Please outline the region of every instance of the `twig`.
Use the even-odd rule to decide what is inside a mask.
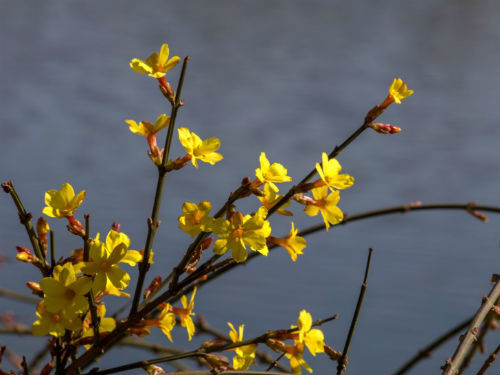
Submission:
[[[99,348],[100,342],[100,337],[99,332],[100,320],[98,315],[97,308],[92,287],[87,294],[87,296],[91,318],[91,322],[93,329],[94,337],[94,341],[93,345]],[[85,233],[83,237],[84,244],[83,257],[83,262],[89,262],[90,258],[90,214],[84,215],[85,223]],[[84,276],[89,276],[88,274]]]
[[[283,352],[273,361],[272,362],[266,370],[267,371],[269,371],[275,367],[280,367],[279,361],[285,356],[285,353]]]
[[[477,340],[475,340],[469,349],[459,369],[459,374],[461,374],[465,371],[472,361],[477,351],[480,347],[484,345],[484,339],[486,335],[489,330],[491,322],[495,319],[496,312],[490,311],[487,315],[477,337]],[[494,302],[497,304],[499,300]]]
[[[496,349],[492,352],[486,360],[481,368],[477,373],[477,375],[484,375],[484,374],[486,371],[496,359],[500,350],[500,345],[498,345]]]
[[[41,264],[41,269],[43,276],[49,276],[49,272],[48,265],[46,262],[45,257],[41,249],[40,243],[34,229],[31,221],[32,215],[26,211],[13,185],[13,181],[9,181],[1,184],[3,189],[6,193],[10,194],[18,211],[19,216],[21,223],[25,228],[31,243],[34,251],[36,255],[40,260]]]
[[[54,237],[54,233],[53,230],[50,230],[49,234],[50,240],[50,272],[52,273],[53,270],[56,264],[55,251]]]
[[[500,281],[497,281],[487,297],[483,297],[483,301],[467,331],[457,348],[451,360],[447,360],[442,375],[455,375],[459,368],[470,346],[476,338],[479,327],[491,309],[494,303],[500,297]]]
[[[338,362],[337,371],[337,375],[341,375],[345,370],[347,363],[348,354],[356,326],[363,302],[367,287],[367,281],[369,273],[373,250],[374,249],[370,248],[367,260],[363,282],[361,286],[360,292],[354,314],[351,323],[342,354],[341,358]]]
[[[99,371],[92,370],[84,375],[105,375],[128,370],[139,368],[150,365],[169,362],[175,360],[193,357],[203,357],[209,353],[224,351],[248,345],[262,343],[271,338],[275,337],[278,333],[282,335],[283,332],[292,333],[298,330],[298,327],[289,329],[276,331],[269,331],[259,336],[238,342],[218,345],[214,345],[207,347],[203,347],[193,351],[146,360],[131,363],[120,366]],[[331,317],[313,322],[311,326],[319,326],[332,320],[337,319],[338,315],[336,314]]]
[[[8,298],[22,302],[30,304],[38,304],[39,301],[40,303],[40,298],[37,298],[31,295],[13,291],[5,288],[0,288],[0,296],[3,297]]]
[[[404,214],[411,212],[423,210],[451,210],[468,211],[470,208],[470,203],[433,203],[429,204],[411,204],[395,206],[374,210],[367,211],[356,214],[349,215],[345,215],[344,220],[331,228],[337,228],[342,225],[361,220],[376,217],[399,213]],[[251,252],[248,257],[246,263],[237,263],[233,261],[223,267],[208,275],[206,279],[197,283],[198,287],[202,286],[225,273],[238,266],[245,265],[251,260],[262,255],[257,252]],[[325,230],[325,225],[322,223],[304,229],[298,232],[298,236],[306,236],[310,234]],[[473,208],[478,211],[483,211],[500,214],[500,207],[496,206],[482,205],[477,205]],[[185,290],[185,294],[191,292],[194,286],[190,286]],[[197,271],[190,276],[197,278],[200,276]],[[274,250],[279,246],[271,245],[268,250]]]
[[[472,318],[469,318],[454,327],[440,336],[429,344],[423,348],[419,350],[417,354],[409,360],[399,369],[393,375],[402,375],[404,374],[420,361],[429,357],[431,352],[456,335],[463,331],[472,322]]]
[[[148,220],[148,231],[144,250],[143,259],[139,266],[139,274],[133,299],[132,306],[130,311],[129,318],[133,316],[137,311],[142,293],[143,286],[146,274],[149,268],[149,260],[153,242],[159,223],[158,219],[164,187],[165,178],[167,174],[166,170],[172,137],[178,110],[181,106],[181,102],[180,98],[189,57],[185,57],[175,97],[175,101],[172,105],[169,127],[165,143],[165,147],[162,161],[162,165],[158,169],[158,177],[151,217]]]

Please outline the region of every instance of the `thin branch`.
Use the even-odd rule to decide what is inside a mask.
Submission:
[[[173,136],[173,132],[178,111],[182,104],[180,98],[189,57],[186,57],[184,60],[180,77],[176,93],[175,101],[172,105],[169,127],[165,143],[162,165],[158,169],[158,177],[151,217],[148,220],[148,231],[144,250],[143,259],[139,266],[139,274],[133,299],[132,306],[130,311],[129,318],[133,316],[137,311],[142,293],[143,286],[146,274],[149,268],[149,259],[155,235],[159,225],[160,224],[158,220],[165,180],[167,174],[166,169],[170,148],[171,140]]]
[[[38,304],[39,301],[40,303],[40,298],[37,298],[31,295],[13,291],[5,288],[0,288],[0,297],[10,298],[11,299],[30,304]]]
[[[361,286],[360,292],[354,314],[351,323],[342,354],[341,358],[338,362],[337,375],[341,375],[347,366],[347,362],[348,354],[350,347],[361,309],[366,291],[367,287],[367,283],[370,267],[373,250],[374,249],[370,248],[367,260],[363,282]]]
[[[443,334],[426,346],[418,351],[413,357],[409,360],[399,369],[393,375],[403,375],[416,365],[420,361],[429,357],[432,351],[433,351],[447,341],[463,331],[467,327],[469,326],[472,321],[472,317],[460,323]]]
[[[273,361],[272,362],[266,370],[266,372],[267,372],[276,367],[278,367],[277,368],[281,366],[279,363],[279,362],[285,355],[285,353],[283,352]]]
[[[204,357],[207,353],[219,352],[253,344],[264,343],[269,339],[285,333],[292,333],[298,330],[298,328],[290,328],[292,329],[273,331],[269,331],[259,336],[238,342],[218,345],[214,345],[207,347],[203,347],[193,351],[146,360],[131,363],[99,371],[94,369],[84,375],[105,375],[137,368],[141,368],[148,365],[170,362],[174,360],[195,357]],[[336,314],[330,317],[313,322],[311,326],[319,326],[327,322],[337,319],[338,315]]]
[[[97,308],[92,287],[87,294],[88,301],[94,337],[94,345],[98,347],[100,343],[99,327],[100,323],[100,319],[98,315]],[[90,214],[84,215],[85,223],[85,233],[83,237],[84,246],[83,253],[83,262],[89,262],[90,258]],[[84,275],[87,276],[91,275]]]
[[[450,360],[447,360],[442,374],[445,375],[455,375],[457,372],[470,346],[477,338],[476,336],[481,324],[493,306],[495,301],[500,297],[500,281],[497,281],[487,297],[483,297],[482,304],[476,313],[472,322],[457,348],[453,356]]]
[[[481,368],[477,373],[477,375],[484,375],[484,374],[486,371],[496,359],[500,351],[500,345],[497,346],[497,347],[488,357]]]
[[[21,223],[25,228],[36,256],[40,259],[42,269],[41,269],[43,276],[49,276],[49,268],[42,250],[41,249],[40,243],[33,227],[31,219],[32,219],[32,215],[26,211],[13,185],[13,181],[9,181],[1,184],[4,191],[9,194],[13,200],[18,212]]]
[[[52,272],[56,264],[55,252],[54,235],[54,231],[52,230],[51,229],[49,233],[50,241],[50,271]]]

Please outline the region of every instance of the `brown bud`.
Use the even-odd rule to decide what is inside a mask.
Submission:
[[[39,283],[33,281],[29,281],[27,282],[26,283],[27,287],[30,289],[33,294],[39,296],[43,298],[44,296],[44,294]]]
[[[381,134],[395,134],[401,132],[401,128],[390,124],[376,123],[370,123],[369,127],[373,129],[375,131]]]
[[[147,299],[151,294],[151,293],[155,291],[160,287],[162,279],[161,276],[156,276],[151,282],[149,286],[145,291],[144,294],[144,298]]]
[[[342,352],[334,350],[334,349],[327,345],[324,345],[324,349],[325,353],[329,356],[330,359],[334,361],[338,361],[341,357],[342,356]]]
[[[276,352],[284,352],[285,348],[285,344],[283,341],[276,339],[271,338],[266,340],[265,345],[269,347],[271,349]]]
[[[52,369],[52,362],[48,362],[43,368],[40,373],[40,375],[49,375]]]

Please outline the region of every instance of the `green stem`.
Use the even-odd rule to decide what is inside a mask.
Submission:
[[[87,296],[93,329],[94,337],[94,345],[99,347],[100,341],[99,343],[100,338],[99,331],[100,320],[98,316],[96,304],[92,287],[87,294]],[[85,233],[83,237],[84,244],[83,259],[84,262],[89,262],[90,258],[90,214],[84,215],[85,223]],[[86,277],[90,277],[90,275],[85,275]]]
[[[129,318],[133,316],[137,312],[144,283],[146,274],[148,272],[150,255],[155,235],[159,225],[158,217],[161,204],[162,197],[165,178],[167,174],[166,167],[168,160],[173,132],[178,111],[182,104],[180,99],[186,70],[189,59],[187,56],[184,60],[175,98],[175,102],[172,106],[170,121],[165,143],[162,165],[158,169],[158,177],[153,207],[151,216],[148,220],[148,230],[144,252],[142,261],[139,265],[139,274],[131,308]]]

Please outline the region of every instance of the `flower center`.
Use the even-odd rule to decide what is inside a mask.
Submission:
[[[73,300],[76,295],[75,291],[71,289],[66,289],[65,293],[64,294],[65,298],[69,300]]]
[[[242,237],[244,232],[243,228],[237,228],[239,229],[235,229],[232,233],[232,237],[236,239]]]

